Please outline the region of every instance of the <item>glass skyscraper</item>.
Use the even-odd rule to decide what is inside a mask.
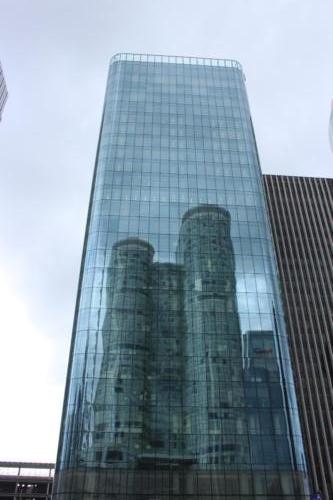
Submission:
[[[242,69],[237,61],[148,55],[118,54],[111,61],[85,239],[59,447],[54,499],[176,500],[241,499],[304,499],[308,497],[306,467],[271,239],[267,218],[259,162]]]

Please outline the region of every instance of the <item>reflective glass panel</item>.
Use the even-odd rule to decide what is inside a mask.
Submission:
[[[79,288],[58,459],[54,499],[204,499],[305,498],[307,494],[305,463],[287,342],[277,282],[276,269],[261,182],[261,174],[242,70],[237,62],[122,54],[111,61],[93,186]]]

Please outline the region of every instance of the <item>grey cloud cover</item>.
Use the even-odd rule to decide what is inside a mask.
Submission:
[[[46,364],[39,369],[44,386],[38,387],[38,376],[30,382],[31,394],[44,390],[43,399],[50,412],[21,415],[21,429],[19,433],[9,417],[2,415],[0,438],[2,444],[2,459],[54,460],[82,243],[109,59],[116,51],[189,55],[238,59],[244,67],[263,171],[267,173],[331,176],[333,159],[328,140],[328,122],[333,91],[333,70],[331,53],[333,45],[333,3],[329,0],[204,0],[70,0],[0,0],[0,55],[10,94],[0,126],[0,160],[1,174],[0,197],[1,218],[0,223],[0,267],[11,282],[10,289],[19,303],[26,307],[32,325],[50,345]],[[29,378],[29,367],[44,355],[43,343],[36,340],[21,361],[7,377],[7,384],[20,388],[20,380]],[[11,335],[18,341],[7,346],[7,357],[15,362],[16,352],[24,335],[25,327],[21,322]],[[20,412],[20,402],[15,399],[11,402],[13,412]],[[4,308],[8,294],[4,288]],[[32,441],[27,440],[25,433],[30,433]],[[54,388],[54,392],[47,390],[48,384]],[[47,427],[41,423],[47,418]]]

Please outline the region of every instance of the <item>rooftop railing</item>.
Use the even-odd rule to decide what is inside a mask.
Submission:
[[[180,64],[187,65],[192,65],[211,66],[220,67],[235,68],[243,72],[241,64],[238,61],[231,59],[203,58],[197,57],[177,56],[144,54],[126,53],[117,53],[111,59],[110,64],[118,61],[135,62],[158,63]]]

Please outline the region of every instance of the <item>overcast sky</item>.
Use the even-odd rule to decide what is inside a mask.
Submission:
[[[0,126],[0,245],[1,355],[0,366],[1,401],[0,424],[0,460],[55,461],[66,369],[85,222],[109,59],[116,52],[128,52],[188,55],[238,59],[244,68],[263,170],[267,173],[332,177],[333,158],[328,141],[328,122],[333,91],[332,49],[333,45],[333,0],[0,0],[0,55],[9,91],[9,97]]]

